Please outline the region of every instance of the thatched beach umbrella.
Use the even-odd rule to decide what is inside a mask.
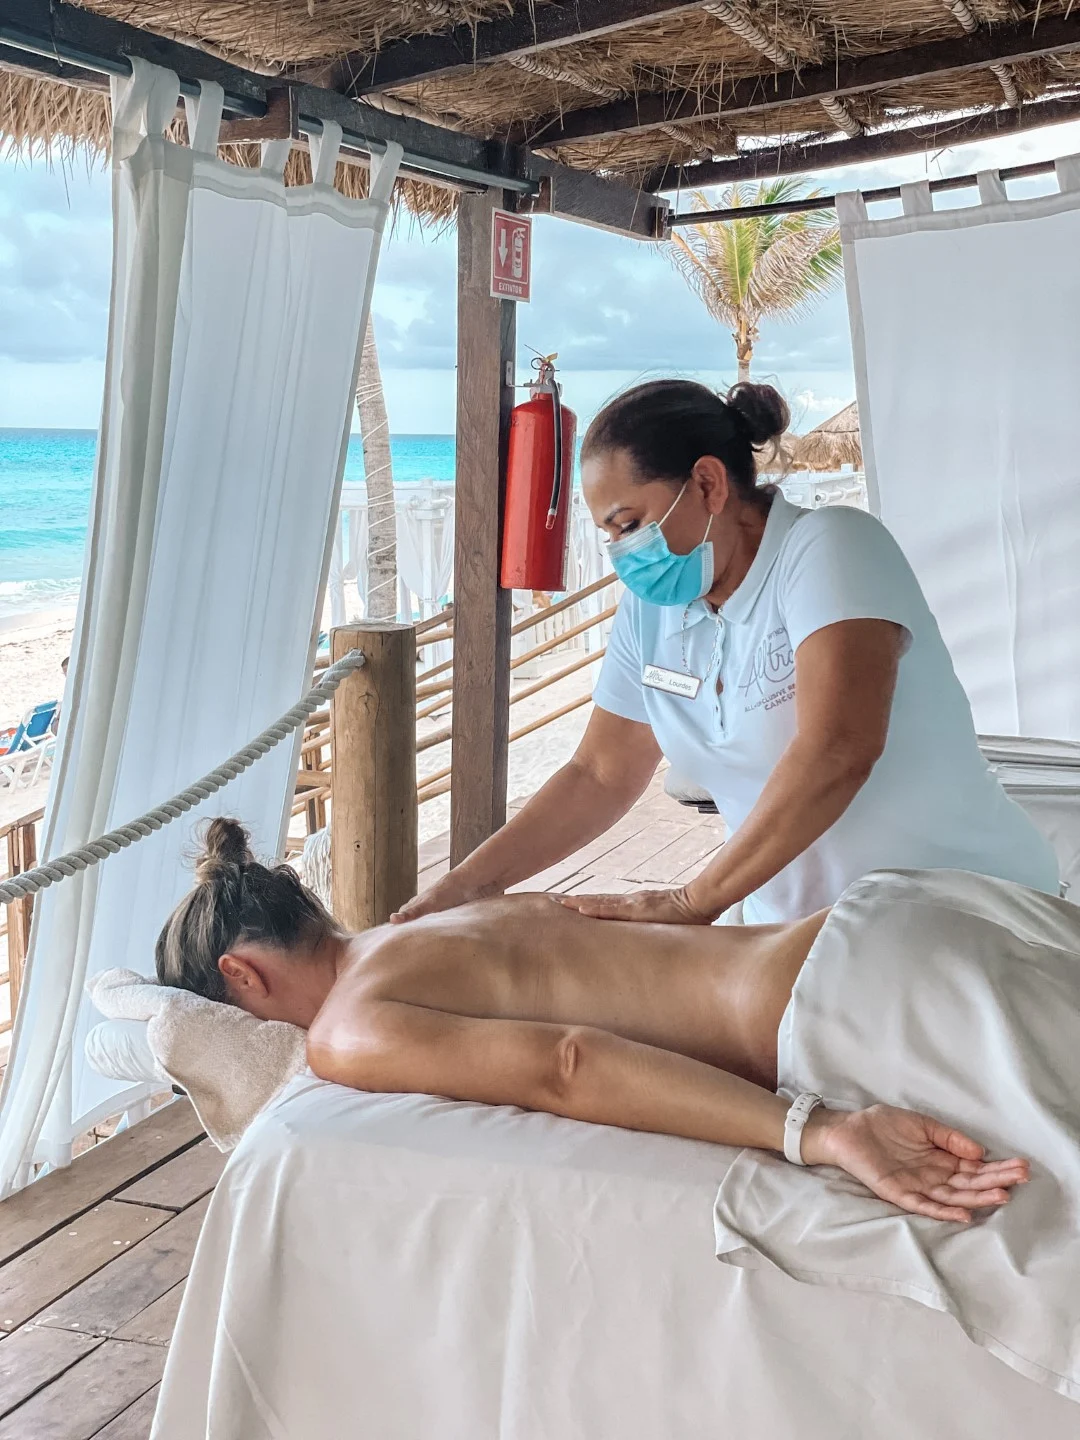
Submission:
[[[826,472],[839,471],[845,464],[861,471],[863,462],[857,403],[854,402],[803,436],[787,436],[784,441],[791,458],[790,468],[794,470]]]

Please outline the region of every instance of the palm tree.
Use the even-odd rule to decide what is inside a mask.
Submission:
[[[688,226],[675,232],[669,247],[671,258],[715,318],[731,328],[736,347],[739,381],[749,380],[751,362],[761,319],[797,319],[809,312],[815,302],[835,287],[842,274],[841,243],[833,212],[829,210],[755,216],[729,222]],[[733,185],[721,194],[719,206],[730,209],[815,197],[820,191],[806,189],[798,179],[776,179],[756,186]],[[701,191],[692,196],[696,209],[716,208]]]
[[[356,397],[362,440],[367,493],[368,543],[367,591],[365,613],[367,619],[395,620],[397,616],[396,520],[389,427],[372,319],[369,314],[361,356]]]

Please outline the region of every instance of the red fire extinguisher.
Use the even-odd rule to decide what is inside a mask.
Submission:
[[[557,591],[565,590],[576,429],[576,416],[562,403],[555,372],[555,354],[533,361],[538,375],[530,384],[530,399],[513,409],[509,439],[500,584],[505,588]]]

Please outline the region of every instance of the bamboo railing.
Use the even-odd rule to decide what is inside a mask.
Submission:
[[[0,907],[0,989],[7,985],[9,996],[8,1018],[0,1020],[0,1036],[7,1034],[12,1028],[17,1008],[28,947],[34,900],[29,897]],[[0,879],[8,879],[37,865],[39,847],[39,830],[44,814],[43,809],[38,809],[1,827],[0,832]]]
[[[453,659],[423,671],[417,678],[417,699],[430,702],[417,707],[418,722],[451,708]],[[613,618],[616,607],[613,603],[512,658],[510,668],[514,671],[596,628],[603,626]],[[511,637],[515,638],[541,626],[615,584],[616,576],[608,575],[549,606],[542,606],[512,626]],[[571,675],[597,663],[607,651],[605,645],[549,673],[513,693],[510,698],[511,707],[559,683]],[[508,738],[511,745],[592,702],[590,690],[511,731]],[[418,779],[418,803],[423,804],[449,792],[452,766],[448,765]],[[419,738],[416,746],[418,755],[453,740],[452,715],[450,723]]]

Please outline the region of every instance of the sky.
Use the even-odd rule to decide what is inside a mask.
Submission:
[[[111,258],[109,181],[105,171],[80,162],[67,167],[0,159],[0,427],[97,427],[102,383]],[[518,310],[519,380],[527,375],[530,349],[557,353],[567,401],[585,422],[611,394],[642,379],[677,374],[724,386],[735,380],[734,345],[726,329],[711,318],[660,247],[540,216],[534,223],[533,300]],[[455,298],[455,240],[452,230],[422,225],[404,213],[397,217],[385,243],[375,288],[374,314],[392,432],[398,434],[448,434],[454,430]],[[795,430],[809,429],[853,400],[855,392],[846,302],[841,287],[798,324],[765,323],[754,357],[753,378],[777,384],[791,403]],[[957,147],[926,156],[824,172],[812,180],[828,193],[1004,166],[1080,152],[1080,121],[990,143]],[[938,206],[975,203],[975,191],[938,196]],[[1013,195],[1054,188],[1050,178],[1009,187]]]

